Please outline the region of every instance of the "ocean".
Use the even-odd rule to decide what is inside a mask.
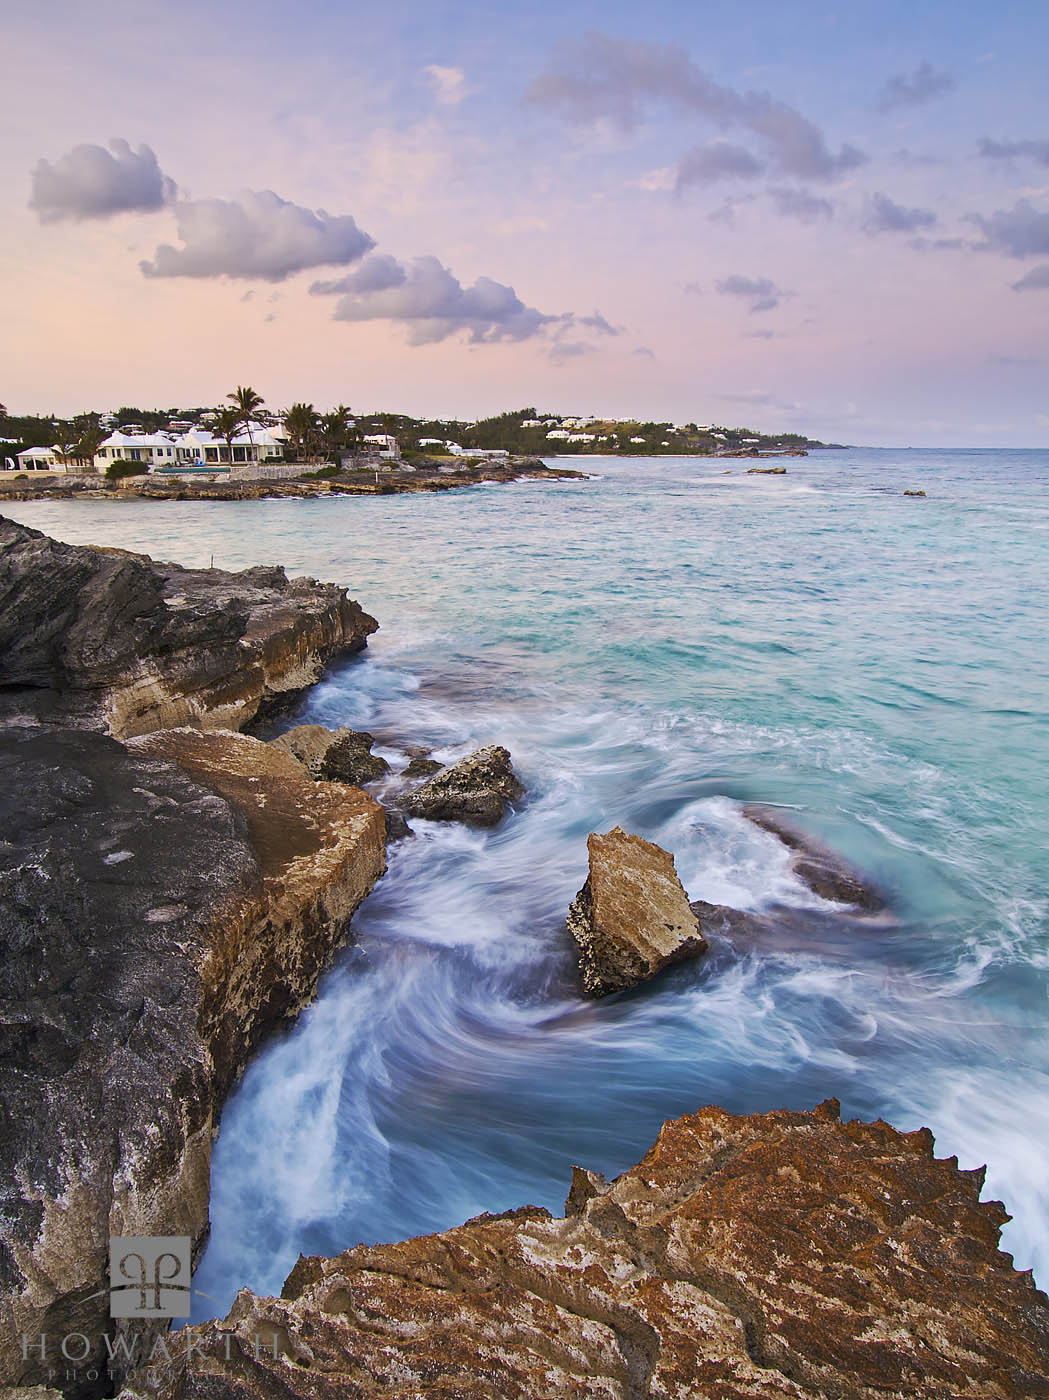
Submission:
[[[1049,683],[1044,583],[1049,574],[1049,452],[849,450],[787,460],[787,476],[746,476],[746,461],[585,458],[594,479],[331,501],[13,503],[5,513],[67,541],[119,545],[190,565],[274,563],[344,585],[382,624],[365,654],[333,669],[282,722],[367,727],[396,767],[407,745],[428,745],[444,760],[491,742],[509,747],[529,795],[494,833],[415,821],[416,837],[391,847],[388,873],[354,919],[356,939],[325,977],[316,1003],[260,1052],[227,1102],[214,1152],[211,1236],[196,1278],[196,1318],[225,1314],[239,1286],[273,1294],[297,1257],[437,1230],[528,1202],[560,1212],[574,1163],[612,1175],[639,1159],[664,1121],[711,1102],[742,1113],[840,1098],[843,1114],[934,1130],[938,1154],[988,1168],[985,1196],[1003,1199],[1013,1215],[1002,1246],[1049,1284]],[[691,898],[786,913],[760,939],[714,942],[710,954],[634,991],[593,1004],[579,998],[563,915],[587,873],[586,834],[618,824],[669,849]],[[779,843],[740,815],[746,801],[780,804],[887,892],[893,918],[858,924],[799,884]]]

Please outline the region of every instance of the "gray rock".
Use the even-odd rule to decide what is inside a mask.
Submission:
[[[330,658],[360,650],[379,625],[337,587],[307,579],[288,580],[282,568],[260,567],[233,574],[219,570],[189,570],[118,550],[72,546],[0,517],[0,722],[91,728],[122,738],[186,724],[204,728],[238,729],[279,707],[317,679]]]
[[[443,769],[428,781],[407,795],[402,804],[407,814],[434,821],[459,821],[479,827],[493,827],[503,819],[509,804],[523,797],[524,789],[513,770],[510,753],[501,746],[488,746]]]
[[[245,735],[179,730],[120,743],[91,731],[0,732],[0,1178],[0,1383],[26,1386],[51,1382],[58,1338],[81,1331],[93,1345],[76,1379],[58,1381],[68,1395],[105,1394],[102,1335],[110,1329],[106,1272],[109,1235],[184,1234],[200,1244],[207,1226],[211,1138],[223,1096],[263,1036],[312,997],[319,975],[348,934],[349,917],[385,866],[381,809],[359,790],[313,783],[294,760]],[[21,1350],[21,1334],[51,1338],[51,1360]]]
[[[853,906],[872,913],[884,911],[887,903],[880,891],[836,853],[800,828],[789,816],[777,809],[758,804],[746,804],[742,810],[749,821],[774,835],[793,852],[792,865],[795,873],[821,898]]]
[[[441,771],[443,765],[438,761],[428,757],[413,757],[403,771],[402,776],[407,779],[426,778]]]

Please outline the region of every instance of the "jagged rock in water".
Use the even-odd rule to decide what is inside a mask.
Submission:
[[[605,835],[591,834],[588,839],[589,875],[566,916],[568,929],[578,946],[580,977],[585,994],[596,998],[640,984],[669,965],[704,953],[708,947],[676,873],[673,856],[658,846],[617,827]]]
[[[417,756],[412,757],[403,771],[402,776],[407,779],[426,778],[441,771],[443,764],[429,757]]]
[[[121,551],[67,545],[0,516],[0,722],[91,728],[122,738],[179,725],[238,730],[316,681],[329,659],[360,650],[379,625],[338,587],[308,579],[287,579],[282,568],[258,567],[232,574],[218,569],[190,570]]]
[[[102,1336],[109,1329],[106,1249],[110,1235],[185,1234],[199,1244],[207,1226],[211,1137],[223,1096],[262,1037],[313,997],[319,975],[348,934],[348,919],[384,868],[383,811],[359,789],[314,783],[294,759],[244,735],[188,729],[158,733],[122,744],[95,732],[20,729],[0,733],[0,1111],[0,1383],[49,1383],[62,1335],[83,1332],[93,1347],[77,1374],[99,1366],[101,1380],[64,1381],[68,1394],[102,1394],[106,1381]],[[23,1361],[20,1337],[50,1337],[50,1361],[31,1347]]]
[[[510,754],[505,748],[493,745],[482,748],[442,770],[404,798],[402,804],[407,814],[434,821],[460,821],[474,826],[491,827],[501,822],[509,804],[523,797],[524,789],[513,769]]]
[[[886,906],[884,898],[876,888],[855,870],[838,854],[805,832],[780,810],[759,804],[745,804],[742,811],[748,820],[776,837],[794,853],[792,863],[793,871],[821,898],[854,906],[870,913],[882,912]]]
[[[370,751],[375,738],[369,733],[345,728],[331,730],[319,725],[302,725],[291,729],[269,741],[272,747],[287,751],[302,762],[315,779],[335,780],[358,785],[381,778],[390,770],[387,762]]]
[[[241,1291],[227,1319],[200,1324],[172,1339],[173,1362],[136,1372],[122,1400],[149,1395],[156,1400],[495,1400],[846,1400],[1003,1400],[1049,1396],[1049,1301],[996,1245],[1006,1214],[999,1202],[979,1202],[983,1172],[959,1172],[956,1159],[936,1160],[929,1130],[901,1134],[884,1123],[841,1122],[835,1101],[813,1110],[737,1116],[712,1106],[666,1124],[643,1161],[612,1182],[577,1168],[563,1219],[531,1206],[402,1243],[355,1247],[333,1258],[300,1258],[277,1300]]]

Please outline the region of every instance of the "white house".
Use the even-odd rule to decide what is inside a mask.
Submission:
[[[244,430],[232,439],[232,464],[227,442],[206,429],[195,427],[178,436],[166,433],[146,434],[112,433],[101,445],[95,459],[96,469],[103,474],[114,462],[130,462],[141,464],[142,473],[188,468],[225,468],[283,462],[284,443],[274,430],[252,423],[250,432]]]
[[[363,442],[378,446],[380,458],[393,459],[399,458],[399,449],[396,437],[390,434],[378,433],[363,436]]]
[[[30,471],[35,470],[64,473],[67,471],[67,464],[60,460],[57,449],[50,447],[32,447],[18,454],[16,458],[18,471]]]

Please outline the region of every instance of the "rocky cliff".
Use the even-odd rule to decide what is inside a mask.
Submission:
[[[347,934],[349,917],[385,867],[382,809],[360,790],[332,782],[319,788],[296,760],[244,735],[186,730],[154,734],[124,745],[95,732],[8,730],[0,735],[0,1107],[5,1128],[0,1137],[0,1381],[25,1385],[48,1380],[61,1337],[80,1332],[91,1341],[91,1354],[63,1388],[67,1394],[105,1394],[103,1334],[108,1332],[107,1251],[109,1235],[182,1234],[201,1242],[208,1219],[210,1145],[222,1096],[262,1036],[313,997],[318,976]],[[34,1343],[43,1333],[51,1339],[48,1360]]]
[[[300,1258],[278,1300],[241,1293],[227,1319],[195,1327],[172,1338],[172,1361],[135,1373],[123,1400],[145,1395],[162,1400],[394,1400],[831,1400],[1007,1400],[1049,1396],[1049,1301],[996,1245],[1006,1214],[998,1202],[980,1203],[981,1172],[959,1172],[956,1160],[936,1160],[928,1130],[902,1134],[883,1123],[841,1122],[835,1102],[809,1112],[779,1111],[742,1118],[712,1107],[664,1125],[654,1148],[614,1183],[577,1168],[564,1219],[532,1206],[403,1243],[352,1249],[332,1259]]]
[[[0,723],[92,728],[122,738],[177,726],[236,730],[317,680],[329,659],[360,650],[379,625],[338,587],[308,579],[287,579],[282,568],[260,567],[237,573],[186,569],[118,551],[67,545],[0,517]]]

